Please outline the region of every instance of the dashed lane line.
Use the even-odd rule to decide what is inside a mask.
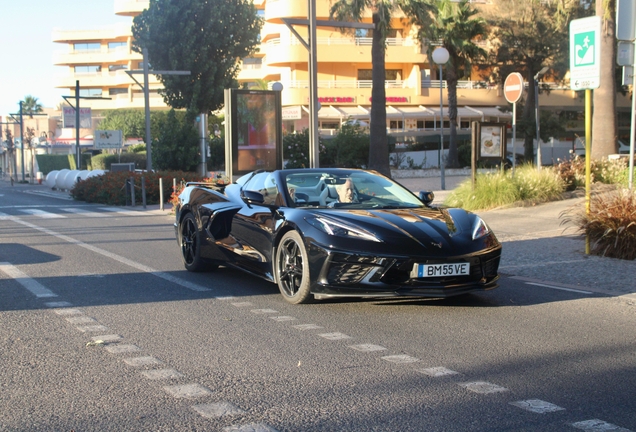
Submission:
[[[588,291],[581,290],[551,285],[539,283],[531,282],[525,282],[525,284],[549,288],[552,289],[564,291],[577,293],[584,294],[592,294],[592,292]]]

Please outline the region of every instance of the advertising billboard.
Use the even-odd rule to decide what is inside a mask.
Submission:
[[[225,124],[227,129],[226,140],[229,136],[230,142],[226,142],[226,158],[230,149],[231,159],[232,175],[241,175],[258,169],[273,170],[282,168],[282,114],[280,91],[229,89],[226,93],[226,118],[231,120]]]

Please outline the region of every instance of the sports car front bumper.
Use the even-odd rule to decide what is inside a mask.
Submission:
[[[498,270],[501,253],[501,244],[493,248],[475,253],[444,258],[436,257],[380,256],[356,252],[338,251],[313,243],[309,248],[310,269],[312,276],[312,293],[327,296],[414,296],[443,298],[475,291],[489,290],[498,287]],[[461,276],[417,278],[410,275],[413,267],[418,264],[441,264],[450,262],[455,263],[469,262],[470,268],[469,275]]]

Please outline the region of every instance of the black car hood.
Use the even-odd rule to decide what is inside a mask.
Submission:
[[[374,234],[384,241],[394,242],[402,242],[405,248],[416,245],[429,249],[433,247],[449,249],[458,243],[464,243],[472,240],[472,229],[476,216],[461,209],[451,209],[424,208],[392,209],[355,209],[348,210],[340,209],[315,211],[315,215],[340,221],[366,230]]]

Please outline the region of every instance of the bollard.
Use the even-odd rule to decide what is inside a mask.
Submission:
[[[135,207],[136,205],[135,194],[135,190],[134,177],[130,177],[129,182],[130,182],[131,198],[131,206]]]
[[[146,209],[146,196],[145,181],[145,177],[143,176],[142,175],[141,180],[142,199],[143,208]]]
[[[163,189],[163,182],[161,176],[159,179],[159,185],[160,203],[160,210],[163,211],[164,209]]]

